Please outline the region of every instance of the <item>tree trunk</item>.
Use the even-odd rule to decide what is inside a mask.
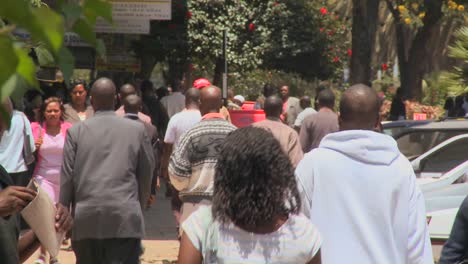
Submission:
[[[372,54],[375,42],[376,29],[378,20],[378,9],[380,0],[353,0],[353,14],[352,37],[352,49],[353,55],[351,59],[351,77],[350,75],[351,84],[361,83],[369,85],[371,84],[371,68]]]

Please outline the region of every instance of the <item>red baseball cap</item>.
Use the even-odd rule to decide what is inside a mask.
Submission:
[[[204,78],[200,78],[196,80],[195,80],[193,84],[193,87],[197,89],[201,89],[205,87],[207,87],[211,85],[211,83],[208,79]]]

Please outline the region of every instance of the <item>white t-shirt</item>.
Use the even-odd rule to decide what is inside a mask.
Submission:
[[[196,124],[201,121],[201,114],[199,110],[185,110],[176,114],[170,119],[165,136],[164,141],[166,143],[173,144],[173,150],[177,147],[180,141],[182,135]]]
[[[12,114],[11,124],[10,129],[4,132],[0,140],[0,165],[2,165],[8,173],[17,173],[27,171],[27,167],[25,163],[23,155],[24,135],[24,128],[28,136],[29,134],[29,141],[31,149],[34,153],[35,149],[35,144],[32,134],[32,130],[29,121],[25,115],[21,111],[14,110]]]
[[[295,121],[294,126],[301,127],[303,120],[308,116],[312,114],[313,114],[317,113],[317,111],[310,107],[309,107],[305,109],[300,113],[299,113]]]
[[[319,232],[307,218],[303,215],[291,215],[287,221],[275,232],[267,234],[254,234],[243,230],[233,224],[222,225],[212,221],[211,206],[203,206],[193,213],[187,220],[182,223],[183,230],[197,250],[202,253],[205,263],[250,263],[254,264],[261,263],[280,263],[284,264],[291,263],[308,263],[317,253],[321,246],[321,238]],[[212,245],[213,248],[206,245]]]
[[[167,111],[169,118],[182,111],[185,107],[185,96],[180,92],[174,92],[170,95],[166,96],[161,99],[161,103],[165,108]]]

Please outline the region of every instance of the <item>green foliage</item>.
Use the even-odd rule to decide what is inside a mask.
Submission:
[[[11,95],[22,96],[23,92],[30,87],[38,87],[36,76],[36,65],[29,55],[31,48],[35,49],[39,64],[50,66],[54,63],[61,69],[66,80],[71,76],[74,66],[74,58],[64,45],[64,34],[66,30],[73,30],[84,39],[97,48],[98,52],[103,53],[102,43],[97,40],[93,28],[95,24],[96,17],[100,16],[111,21],[111,7],[109,3],[99,0],[82,0],[79,4],[66,1],[58,1],[57,9],[53,10],[39,0],[1,0],[0,5],[0,53],[2,57],[0,63],[0,101]],[[12,33],[17,28],[28,31],[32,39],[26,43],[15,37]]]
[[[465,65],[468,65],[468,28],[466,26],[459,29],[455,34],[456,39],[454,44],[449,47],[449,57],[459,60],[462,66],[455,66],[452,71],[448,72],[443,72],[441,76],[441,80],[443,84],[448,88],[449,95],[454,96],[462,94],[468,92],[468,67]]]

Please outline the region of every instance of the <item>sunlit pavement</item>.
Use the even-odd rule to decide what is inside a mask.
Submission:
[[[145,213],[146,238],[143,242],[145,248],[145,252],[141,258],[141,263],[145,264],[149,263],[154,264],[162,263],[166,264],[177,259],[179,243],[177,240],[177,235],[175,221],[173,217],[170,205],[170,199],[164,197],[164,189],[161,189],[158,193],[156,203],[149,209]],[[62,249],[58,257],[61,264],[75,264],[75,257],[73,253],[63,250]],[[32,257],[25,262],[27,264],[32,264],[39,254],[37,251]]]

